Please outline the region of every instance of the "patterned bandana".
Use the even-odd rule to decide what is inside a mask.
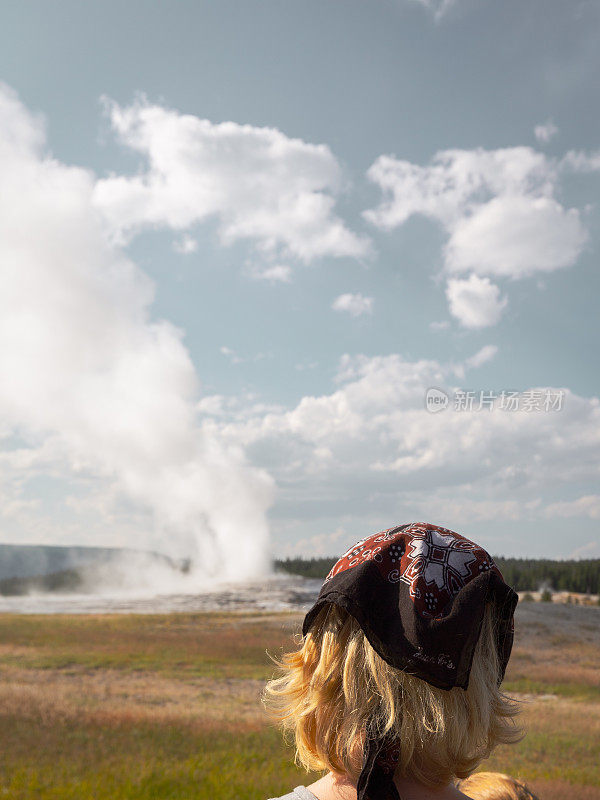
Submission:
[[[325,579],[317,600],[304,619],[303,634],[307,634],[315,618],[324,605],[332,603],[344,609],[356,619],[374,650],[389,664],[412,674],[434,686],[447,690],[456,687],[467,688],[475,647],[480,633],[487,601],[495,604],[498,623],[497,645],[501,663],[500,681],[504,675],[512,647],[514,627],[513,616],[519,596],[506,583],[490,555],[481,547],[453,531],[428,523],[412,523],[395,527],[372,535],[358,542],[339,559]],[[401,800],[392,779],[400,754],[398,742],[380,738],[369,729],[366,739],[363,767],[357,786],[358,800]]]

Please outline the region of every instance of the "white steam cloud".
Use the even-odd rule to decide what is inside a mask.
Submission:
[[[109,239],[106,221],[93,201],[98,181],[91,171],[63,164],[47,153],[43,118],[30,114],[10,87],[0,84],[0,315],[0,415],[3,437],[17,431],[37,441],[39,453],[48,447],[63,458],[72,472],[95,475],[109,481],[133,506],[150,513],[154,531],[171,554],[192,557],[197,576],[233,578],[261,575],[268,569],[268,530],[266,512],[273,499],[273,482],[267,473],[250,466],[242,449],[200,429],[197,411],[199,384],[180,329],[165,320],[152,320],[150,312],[155,284]],[[143,543],[128,541],[132,548]]]

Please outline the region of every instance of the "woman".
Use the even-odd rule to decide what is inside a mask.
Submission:
[[[519,707],[499,691],[513,643],[513,614],[519,597],[505,582],[487,551],[453,531],[429,523],[413,523],[391,528],[361,540],[338,560],[323,583],[317,600],[304,619],[300,647],[276,662],[283,674],[268,683],[262,696],[266,709],[288,734],[292,732],[296,748],[296,763],[310,770],[327,770],[327,774],[309,786],[296,787],[284,800],[456,800],[467,797],[454,786],[455,779],[468,777],[497,744],[518,741],[522,736],[513,723]]]

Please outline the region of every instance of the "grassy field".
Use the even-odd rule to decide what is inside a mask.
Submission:
[[[297,614],[181,614],[149,616],[0,616],[0,750],[0,796],[16,800],[164,800],[264,800],[316,779],[293,767],[293,751],[285,747],[279,733],[267,724],[259,702],[261,688],[274,671],[265,651],[276,655],[291,643],[291,634],[299,630],[301,619]],[[483,767],[513,773],[528,781],[544,800],[600,800],[600,609],[525,602],[517,609],[516,640],[505,688],[525,701],[522,721],[529,734],[519,745],[499,749]]]

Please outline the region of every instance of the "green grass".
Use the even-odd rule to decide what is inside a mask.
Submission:
[[[543,681],[524,678],[514,680],[508,680],[503,683],[503,691],[510,693],[518,693],[538,695],[554,695],[575,700],[585,701],[600,702],[600,687],[570,682],[561,682]]]
[[[262,800],[285,793],[300,783],[308,784],[317,777],[297,770],[292,764],[292,751],[284,747],[279,733],[270,727],[242,728],[229,724],[206,726],[139,724],[104,725],[82,721],[45,726],[38,721],[0,716],[0,746],[4,755],[0,770],[0,794],[15,800],[86,800],[228,800],[232,797],[241,800]],[[533,731],[518,747],[500,748],[484,767],[536,779],[567,781],[575,785],[600,786],[600,741],[573,732]]]
[[[280,795],[301,783],[308,784],[317,778],[293,766],[293,750],[285,747],[279,731],[267,725],[256,696],[257,686],[275,672],[266,650],[275,655],[291,646],[291,634],[299,629],[297,615],[253,614],[203,614],[82,616],[0,615],[0,693],[0,799],[25,800],[257,800]],[[524,705],[523,720],[529,735],[517,746],[499,748],[482,767],[519,775],[521,779],[584,787],[583,798],[600,798],[600,689],[596,684],[597,645],[574,646],[560,641],[550,625],[547,633],[537,631],[530,644],[525,637],[517,650],[504,690],[535,695],[558,695],[556,700],[533,699]]]
[[[532,727],[523,741],[516,746],[498,748],[484,766],[486,770],[499,771],[515,775],[524,775],[531,781],[538,779],[553,781],[564,781],[577,785],[600,787],[600,741],[597,736],[586,735],[577,731],[537,730]]]
[[[280,794],[305,781],[305,773],[300,773],[292,766],[289,752],[285,750],[276,731],[263,727],[256,730],[231,730],[231,726],[197,730],[190,726],[145,724],[106,726],[91,723],[40,725],[38,721],[3,717],[1,721],[0,746],[4,754],[0,767],[0,794],[15,800],[56,800],[84,800],[89,797],[98,800],[201,800],[236,797],[240,800],[264,800],[275,792]]]
[[[274,653],[281,647],[283,638],[281,629],[264,627],[259,615],[251,614],[252,622],[244,621],[248,615],[207,614],[80,616],[12,615],[4,614],[0,616],[0,665],[13,666],[34,670],[109,669],[149,672],[174,677],[252,678],[265,680],[272,674],[272,664],[264,650]]]

